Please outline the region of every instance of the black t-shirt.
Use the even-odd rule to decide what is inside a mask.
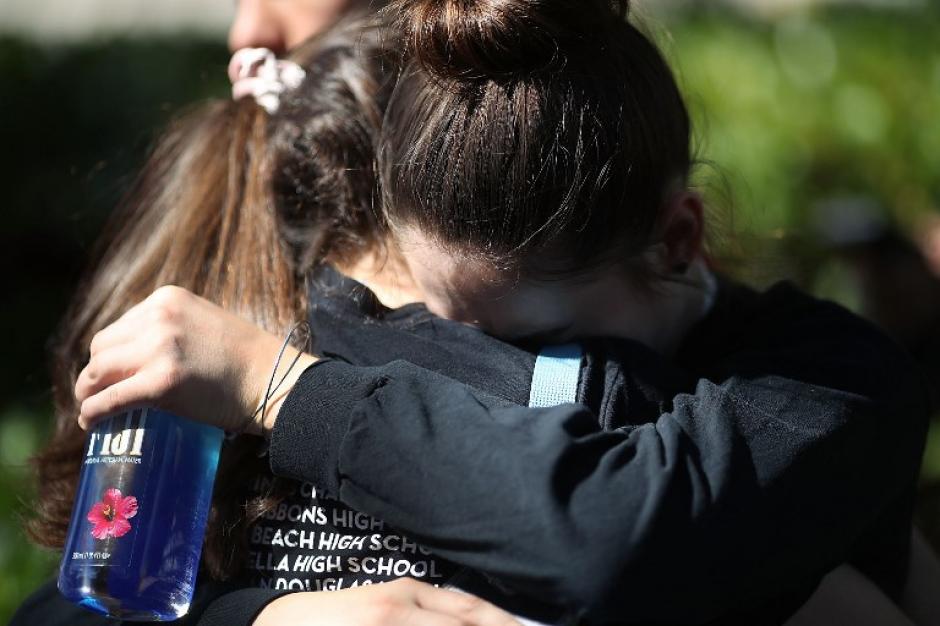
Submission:
[[[783,283],[761,294],[723,281],[712,313],[692,329],[675,359],[666,359],[631,341],[587,340],[577,405],[540,409],[524,409],[534,356],[414,306],[385,311],[364,287],[328,271],[314,287],[311,321],[317,333],[316,353],[328,357],[305,372],[283,406],[270,443],[274,473],[314,482],[324,493],[416,537],[436,554],[488,575],[529,596],[579,610],[593,622],[642,623],[779,623],[806,599],[825,573],[844,561],[855,565],[893,598],[898,598],[905,579],[914,490],[927,427],[926,385],[909,357],[880,331],[837,305],[816,300]]]
[[[457,566],[435,555],[412,539],[390,528],[383,522],[318,493],[316,487],[308,482],[294,482],[282,501],[249,528],[248,579],[252,586],[279,591],[333,591],[409,577],[436,585],[447,583],[458,570]],[[269,487],[271,476],[257,476],[253,486],[256,493],[265,494]]]
[[[311,299],[318,354],[329,357],[305,372],[283,406],[270,445],[274,473],[317,485],[319,495],[383,520],[383,530],[412,537],[433,552],[534,598],[579,611],[592,623],[781,623],[806,598],[829,568],[851,561],[894,598],[903,586],[915,480],[926,431],[925,387],[907,356],[875,329],[839,307],[810,298],[783,284],[761,294],[723,282],[714,311],[692,330],[676,359],[667,360],[630,341],[587,340],[578,394],[580,404],[544,409],[525,409],[535,354],[434,316],[419,305],[385,311],[363,286],[327,271],[316,284]],[[202,616],[201,625],[246,623],[275,591],[248,589],[219,597]]]

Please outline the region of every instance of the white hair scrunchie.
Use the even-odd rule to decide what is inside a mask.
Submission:
[[[299,87],[305,76],[304,70],[297,64],[291,61],[279,60],[271,50],[264,48],[243,48],[234,53],[228,67],[228,73],[232,86],[232,95],[235,100],[250,96],[270,114],[276,113],[279,107],[281,95],[287,90]]]

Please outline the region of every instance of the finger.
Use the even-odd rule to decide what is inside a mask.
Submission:
[[[137,374],[112,385],[89,397],[82,402],[78,421],[81,428],[88,430],[105,417],[143,406],[151,406],[155,404],[156,391],[158,387],[150,376]]]
[[[93,356],[97,352],[134,338],[145,328],[154,324],[170,322],[176,319],[181,306],[192,301],[192,294],[184,289],[173,286],[164,286],[158,288],[145,299],[131,307],[114,322],[97,333],[91,341],[90,352]]]
[[[401,609],[400,613],[391,617],[391,619],[382,620],[382,626],[470,626],[467,622],[452,616],[431,611],[414,606]]]
[[[115,322],[100,330],[93,336],[89,346],[89,353],[93,357],[100,352],[129,341],[139,334],[140,330],[139,326],[131,321],[121,318]]]
[[[137,373],[143,364],[140,347],[134,343],[126,343],[99,352],[93,356],[89,362],[80,373],[76,381],[74,392],[76,399],[80,402],[108,387]]]
[[[419,584],[413,588],[414,600],[419,607],[436,613],[453,617],[475,626],[522,626],[510,614],[478,597],[464,592],[442,589],[424,584]]]
[[[154,306],[146,300],[135,305],[114,322],[97,332],[93,337],[88,350],[92,356],[101,351],[132,340],[141,334],[143,329],[147,327],[146,317]]]

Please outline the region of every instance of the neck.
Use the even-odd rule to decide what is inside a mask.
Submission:
[[[418,302],[422,302],[423,298],[412,278],[407,265],[396,247],[389,243],[384,246],[371,250],[351,263],[336,263],[337,270],[369,288],[383,305],[392,309]]]

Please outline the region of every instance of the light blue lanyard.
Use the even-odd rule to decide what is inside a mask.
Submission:
[[[537,357],[533,372],[530,392],[529,407],[549,407],[577,402],[578,385],[583,351],[579,344],[568,344],[544,348]]]

